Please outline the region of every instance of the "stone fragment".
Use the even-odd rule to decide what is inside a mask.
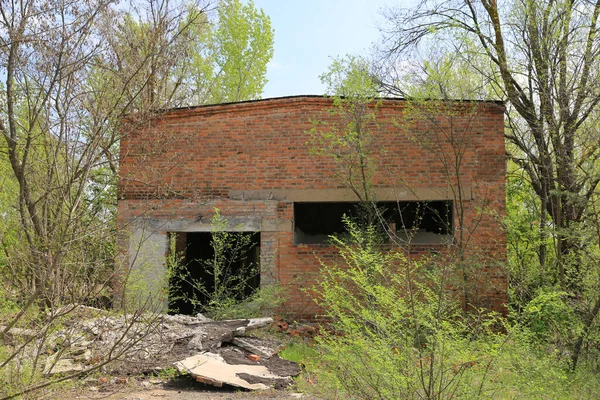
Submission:
[[[280,342],[272,340],[268,340],[254,337],[247,336],[249,337],[236,337],[230,342],[236,346],[246,350],[251,353],[259,355],[267,358],[271,357],[276,354],[281,344]]]
[[[53,376],[59,374],[70,374],[83,371],[84,369],[83,365],[79,363],[75,362],[75,360],[71,359],[64,358],[56,360],[52,357],[49,357],[48,361],[45,368],[44,373],[45,376]]]
[[[204,350],[203,347],[202,340],[203,342],[203,335],[199,334],[190,339],[190,340],[186,346],[189,350],[193,350],[200,351]]]

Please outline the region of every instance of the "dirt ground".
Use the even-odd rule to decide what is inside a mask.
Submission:
[[[54,400],[80,399],[85,400],[184,400],[239,400],[243,399],[256,400],[268,399],[279,400],[301,399],[306,400],[317,400],[317,398],[289,390],[274,390],[252,391],[237,390],[232,387],[225,387],[219,388],[206,385],[196,382],[192,378],[183,376],[168,380],[162,379],[149,379],[137,381],[133,379],[129,381],[97,382],[91,382],[76,389],[70,389],[66,391],[55,392],[42,397],[43,399]]]

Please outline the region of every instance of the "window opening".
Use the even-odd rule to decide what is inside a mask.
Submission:
[[[400,239],[412,243],[437,244],[449,239],[452,234],[452,224],[453,212],[452,201],[409,201],[405,202],[374,202],[380,225],[386,228]],[[348,232],[342,219],[344,215],[352,219],[359,220],[365,212],[363,204],[356,202],[299,202],[294,204],[294,244],[329,244],[329,237],[333,235],[342,235]]]

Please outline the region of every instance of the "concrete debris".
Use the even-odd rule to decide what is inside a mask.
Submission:
[[[281,343],[277,341],[264,339],[253,337],[234,337],[231,343],[254,354],[259,355],[263,357],[271,357],[277,353],[281,347]]]
[[[260,389],[268,389],[268,386],[261,383],[256,383],[252,384],[238,377],[237,374],[242,373],[247,373],[251,375],[261,375],[267,377],[278,377],[270,374],[268,368],[258,365],[228,365],[220,354],[208,353],[198,354],[175,363],[178,370],[192,375],[198,381],[210,385],[220,387],[225,383],[229,385],[253,390]]]
[[[68,304],[61,307],[55,308],[46,313],[46,319],[52,319],[57,317],[66,316],[70,317],[64,322],[67,324],[73,323],[73,321],[94,318],[106,315],[108,315],[108,311],[106,310],[79,304]]]
[[[78,372],[116,356],[118,360],[110,364],[118,373],[134,373],[154,371],[176,365],[179,371],[191,374],[198,381],[217,386],[230,385],[251,390],[286,387],[291,383],[291,377],[300,373],[300,368],[294,363],[279,359],[276,355],[280,342],[250,337],[240,337],[248,331],[273,324],[273,318],[264,318],[222,321],[213,321],[203,316],[165,315],[110,315],[107,311],[99,314],[93,309],[77,308],[83,316],[92,313],[96,317],[71,320],[64,329],[54,333],[40,343],[46,346],[45,374],[48,376]]]
[[[226,384],[251,390],[269,389],[269,386],[259,381],[290,379],[290,377],[283,377],[271,373],[267,367],[260,365],[233,365],[226,363],[224,359],[218,354],[206,352],[185,359],[174,364],[180,371],[188,373],[194,377],[197,381],[218,387],[220,387]],[[248,377],[253,377],[257,378],[255,383],[250,383]]]
[[[46,364],[44,371],[44,376],[53,376],[59,374],[71,374],[83,371],[85,367],[80,363],[76,362],[75,360],[66,358],[62,358],[56,359],[56,357],[50,357]]]
[[[12,341],[16,339],[30,340],[36,337],[40,332],[30,329],[17,328],[13,327],[7,332],[2,335],[2,339],[5,341]],[[6,326],[0,326],[0,333],[2,333],[6,330]]]

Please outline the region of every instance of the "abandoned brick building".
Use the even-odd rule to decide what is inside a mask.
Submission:
[[[351,211],[358,198],[343,179],[340,163],[330,154],[315,152],[310,132],[318,120],[324,130],[341,123],[340,115],[329,112],[334,103],[331,99],[317,96],[294,96],[169,110],[152,121],[125,134],[121,142],[121,167],[119,187],[118,223],[122,230],[118,245],[123,255],[119,280],[140,295],[152,294],[160,305],[167,305],[166,257],[169,253],[169,238],[176,237],[176,248],[190,268],[202,269],[194,260],[208,255],[215,206],[228,222],[228,230],[248,232],[257,246],[246,256],[260,263],[260,275],[252,282],[255,286],[278,282],[288,289],[285,310],[299,317],[312,317],[317,310],[305,291],[319,276],[320,261],[335,258],[334,249],[327,244],[327,236],[344,230],[340,217]],[[503,105],[497,102],[431,101],[416,105],[399,99],[383,99],[371,108],[377,117],[369,129],[373,138],[369,144],[375,172],[370,179],[370,190],[376,201],[394,211],[387,214],[389,228],[401,238],[405,227],[412,232],[406,246],[408,253],[420,254],[443,251],[461,235],[471,249],[485,255],[489,261],[480,267],[486,272],[477,293],[485,305],[499,310],[506,301],[506,279],[501,266],[506,256],[506,238],[500,223],[505,211],[505,162]],[[434,210],[416,217],[422,209]]]

